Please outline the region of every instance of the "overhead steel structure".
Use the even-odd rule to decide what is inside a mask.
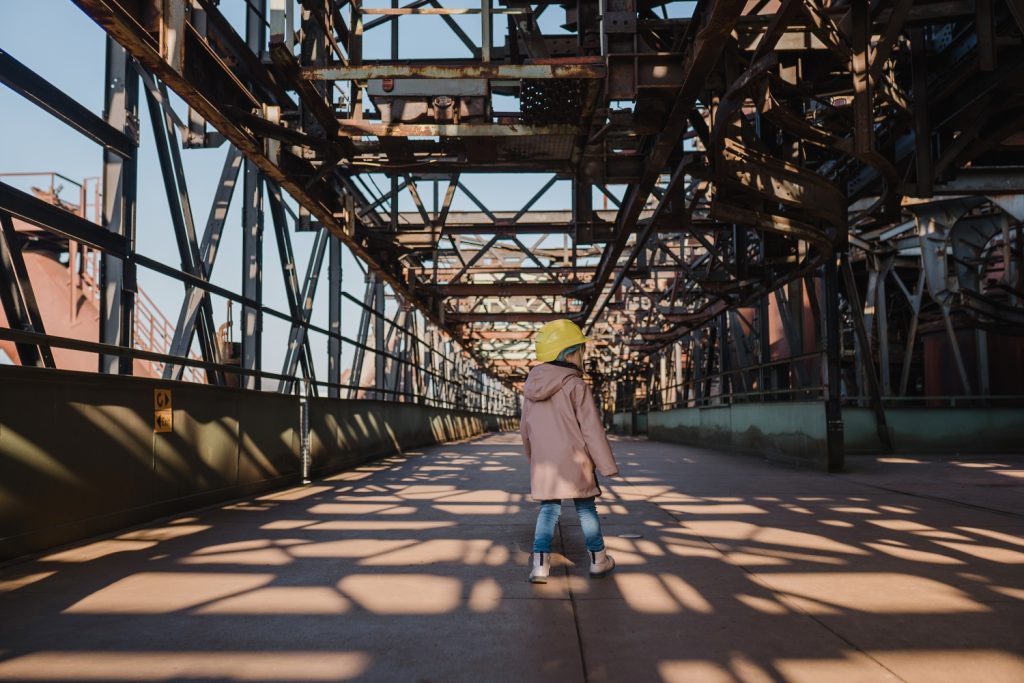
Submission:
[[[107,148],[107,232],[97,243],[109,252],[103,342],[123,346],[131,304],[130,214],[140,72],[170,169],[176,166],[175,130],[185,130],[185,147],[228,144],[241,155],[246,228],[241,367],[255,387],[259,358],[261,182],[270,183],[274,226],[286,223],[281,191],[298,201],[302,226],[329,236],[333,272],[336,246],[343,242],[373,273],[363,307],[381,314],[384,285],[420,316],[451,335],[475,361],[510,384],[522,379],[531,360],[530,338],[542,322],[566,316],[583,324],[596,341],[588,363],[609,411],[642,402],[651,408],[734,400],[823,399],[837,431],[842,398],[874,405],[882,429],[886,402],[916,397],[974,397],[1014,393],[1021,363],[994,383],[989,348],[1020,349],[1014,338],[1024,320],[1024,199],[1024,4],[1019,0],[767,0],[492,2],[453,7],[436,0],[381,3],[335,0],[247,0],[244,36],[225,19],[215,0],[73,0],[111,36],[105,121],[71,115],[54,92],[35,97]],[[180,356],[194,328],[214,361],[212,320],[206,307],[209,243],[200,244],[183,203],[178,201],[184,280],[189,286]],[[499,173],[546,174],[542,190],[511,211],[494,209],[471,193],[466,177]],[[400,35],[427,14],[443,18],[457,50],[427,59],[402,59]],[[284,377],[312,367],[302,340],[304,299],[297,284],[290,286],[296,339]],[[368,59],[362,47],[370,31],[390,31],[390,59]],[[29,220],[21,200],[4,189],[0,208]],[[534,210],[542,194],[563,191],[562,210]],[[188,120],[173,121],[168,88],[189,105]],[[376,193],[365,178],[383,173],[391,183]],[[469,36],[465,17],[479,20],[479,41]],[[371,320],[365,319],[357,343],[366,345]],[[376,315],[376,340],[384,339],[383,315]],[[399,211],[402,195],[410,197],[415,211]],[[556,13],[561,32],[543,30]],[[455,209],[457,195],[477,210]]]

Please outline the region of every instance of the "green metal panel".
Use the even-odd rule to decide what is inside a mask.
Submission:
[[[1021,449],[1021,436],[1024,423],[1024,409],[1000,407],[979,408],[971,407],[903,407],[886,409],[886,416],[892,432],[895,452],[900,454],[1001,453],[1019,453]],[[882,446],[878,441],[873,412],[869,408],[843,408],[846,446],[849,453],[879,453]]]
[[[174,383],[142,378],[41,370],[33,368],[0,367],[0,559],[5,559],[197,507],[299,480],[297,402],[296,398],[184,383]],[[158,388],[172,389],[173,429],[167,433],[154,433],[154,390]],[[246,431],[240,458],[239,435],[244,422]]]
[[[518,426],[513,420],[486,415],[452,411],[420,405],[366,400],[310,399],[310,446],[314,472],[331,471],[353,466],[368,460],[412,448],[466,438],[500,428],[517,430]]]
[[[799,403],[757,403],[670,410],[649,413],[649,437],[697,446],[755,453],[770,459],[820,469],[827,468],[824,404],[817,402]]]
[[[143,378],[0,366],[0,561],[168,515],[295,483],[300,480],[300,403],[297,397]],[[473,436],[489,430],[519,428],[515,420],[391,402],[310,399],[310,437],[314,468],[319,472],[335,471],[401,450]],[[167,433],[154,433],[154,390],[165,387],[172,390],[173,430]]]
[[[826,423],[823,402],[781,402],[740,404],[716,407],[679,409],[649,414],[651,438],[710,448],[717,448],[762,454],[769,459],[822,469],[827,469]],[[1021,426],[1024,422],[1024,410],[1017,408],[980,408],[898,407],[885,409],[895,453],[920,455],[959,453],[1016,453],[1020,451]],[[845,449],[850,453],[882,453],[873,411],[867,408],[844,407],[842,411]],[[615,416],[617,424],[622,416],[629,418],[629,413]]]
[[[261,482],[273,482],[281,480],[297,481],[301,474],[300,447],[300,404],[296,397],[267,393],[242,392],[238,410],[239,430],[239,460],[238,469],[240,485],[252,485]]]

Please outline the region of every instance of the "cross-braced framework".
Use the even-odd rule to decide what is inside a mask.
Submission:
[[[4,54],[4,80],[105,146],[105,204],[103,237],[84,241],[106,252],[103,342],[129,347],[133,267],[164,267],[131,257],[131,181],[139,92],[145,95],[168,177],[176,176],[180,130],[185,147],[230,144],[224,188],[242,174],[245,234],[241,364],[248,386],[258,385],[262,219],[263,183],[282,253],[288,252],[284,193],[297,203],[296,224],[321,232],[315,263],[345,244],[371,273],[355,347],[364,350],[373,332],[378,386],[390,372],[380,364],[391,357],[417,381],[416,352],[384,350],[389,332],[431,325],[457,340],[448,357],[467,355],[510,386],[524,377],[531,360],[530,338],[545,321],[568,316],[583,325],[594,340],[587,364],[610,410],[748,400],[824,399],[835,426],[843,398],[874,406],[883,440],[886,402],[1019,395],[1020,363],[994,373],[989,350],[1020,352],[1014,337],[1024,321],[1024,257],[1021,238],[1024,134],[1024,4],[1019,0],[934,1],[909,0],[764,0],[501,2],[310,0],[246,0],[244,31],[232,26],[215,0],[73,1],[111,36],[106,121],[77,113],[43,82],[18,80],[16,64]],[[204,295],[219,228],[212,217],[200,242],[180,179],[167,186],[184,266],[173,274],[189,286],[172,353],[183,357],[196,333],[206,363],[216,359],[216,335]],[[307,285],[288,284],[293,337],[282,381],[310,371]],[[9,213],[83,241],[85,227],[4,189],[0,206]],[[471,179],[502,183],[512,173],[538,177],[539,189],[499,208],[481,199]],[[401,37],[429,20],[444,31],[429,58],[406,58]],[[383,315],[383,286],[401,301],[403,314],[391,322]],[[14,303],[21,329],[35,329],[30,307]],[[167,104],[171,90],[189,107],[186,121]],[[36,362],[32,335],[18,332],[27,360]],[[340,384],[336,360],[329,383]]]

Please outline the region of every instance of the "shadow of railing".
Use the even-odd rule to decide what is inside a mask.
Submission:
[[[987,666],[992,679],[1023,672],[1019,623],[1024,611],[1024,524],[1019,513],[1001,513],[815,473],[776,468],[744,458],[626,439],[614,444],[626,479],[605,484],[598,508],[617,570],[606,580],[589,580],[581,534],[569,507],[561,519],[552,580],[544,586],[525,582],[536,507],[528,498],[528,472],[515,435],[500,435],[393,456],[301,487],[207,510],[11,566],[0,574],[0,680],[163,679],[214,680],[582,680],[581,648],[589,680],[831,680],[849,677],[970,680],[971,672]],[[1007,460],[1007,467],[969,468],[981,484],[1021,465]]]

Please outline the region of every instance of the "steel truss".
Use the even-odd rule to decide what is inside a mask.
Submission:
[[[375,397],[429,385],[431,345],[398,341],[429,322],[456,340],[445,356],[462,363],[461,351],[508,384],[521,380],[531,361],[530,339],[541,323],[564,316],[581,322],[595,341],[588,365],[611,411],[615,402],[660,407],[738,400],[825,400],[836,424],[842,400],[873,406],[884,441],[886,405],[905,400],[1014,393],[993,385],[989,349],[1008,342],[1024,321],[1024,257],[1022,251],[1024,17],[1018,0],[973,3],[914,0],[700,0],[695,4],[646,0],[579,2],[482,1],[479,8],[456,10],[436,0],[387,7],[351,0],[248,2],[245,36],[228,23],[213,0],[165,0],[162,13],[104,0],[75,0],[137,63],[161,94],[173,90],[189,105],[186,145],[212,145],[226,139],[243,157],[247,268],[244,291],[242,368],[258,386],[258,334],[265,311],[260,296],[263,182],[281,252],[288,252],[279,196],[287,192],[300,206],[296,224],[332,235],[319,241],[307,280],[318,276],[324,250],[331,254],[331,282],[338,278],[337,242],[346,244],[369,269],[354,370],[375,380],[355,394]],[[293,334],[284,376],[309,369],[308,302],[294,272],[286,277]],[[429,15],[443,19],[452,39],[429,60],[403,59],[399,31]],[[496,173],[534,174],[538,190],[498,209],[473,190]],[[201,293],[206,256],[180,200],[184,237],[180,278]],[[100,128],[91,120],[76,124],[114,154],[125,151],[120,122]],[[202,295],[195,293],[183,329],[206,339]],[[369,59],[363,45],[388,31],[389,58]],[[397,320],[385,317],[385,285],[402,305]],[[957,385],[930,375],[949,364]],[[467,33],[467,19],[479,23],[479,42]],[[556,12],[564,33],[544,28]],[[340,367],[331,365],[331,387],[339,389]],[[558,197],[562,210],[538,210]],[[332,317],[342,299],[332,286]]]
[[[57,197],[52,181],[48,196],[26,192],[0,181],[0,299],[9,327],[0,329],[0,340],[14,342],[18,363],[56,368],[53,348],[96,354],[99,371],[132,374],[137,362],[149,362],[167,379],[196,379],[216,384],[261,388],[261,383],[272,380],[278,392],[380,399],[507,414],[516,410],[512,392],[461,351],[449,335],[393,295],[387,295],[382,281],[374,287],[380,302],[370,313],[377,327],[394,326],[392,306],[385,307],[385,296],[398,302],[400,326],[385,336],[353,338],[341,332],[342,300],[360,302],[342,288],[342,241],[313,221],[301,206],[297,215],[281,187],[230,144],[203,234],[197,229],[181,154],[184,147],[218,147],[225,142],[192,107],[184,117],[173,108],[167,87],[116,42],[108,38],[104,117],[92,114],[5,52],[0,52],[0,81],[103,147],[104,164],[97,222],[86,217],[85,198],[77,209]],[[100,322],[98,340],[47,334],[23,256],[34,248],[68,256],[70,273],[84,272],[86,255],[100,254],[101,267],[96,268]],[[135,211],[139,136],[145,132],[154,136],[180,263],[178,268],[135,251]],[[137,269],[147,269],[183,283],[182,307],[164,350],[155,348],[133,323],[138,296]],[[242,216],[245,257],[240,294],[211,283],[211,277],[225,229],[227,212],[242,174]],[[286,289],[287,313],[266,306],[262,299],[263,201],[267,201]],[[278,374],[262,367],[262,317],[267,316],[286,322],[290,328],[283,369]],[[230,320],[217,329],[212,304],[213,295],[242,307],[241,344],[231,344]],[[323,264],[328,254],[329,330],[312,323],[311,313]],[[291,236],[297,230],[316,231],[304,279],[297,271]],[[317,379],[309,335],[325,335],[329,352],[327,380]],[[375,359],[378,375],[342,370],[343,358],[352,348]],[[140,94],[144,97],[150,125],[144,131],[139,119]],[[202,350],[199,358],[190,354],[195,343]],[[250,44],[259,50],[259,38]]]

